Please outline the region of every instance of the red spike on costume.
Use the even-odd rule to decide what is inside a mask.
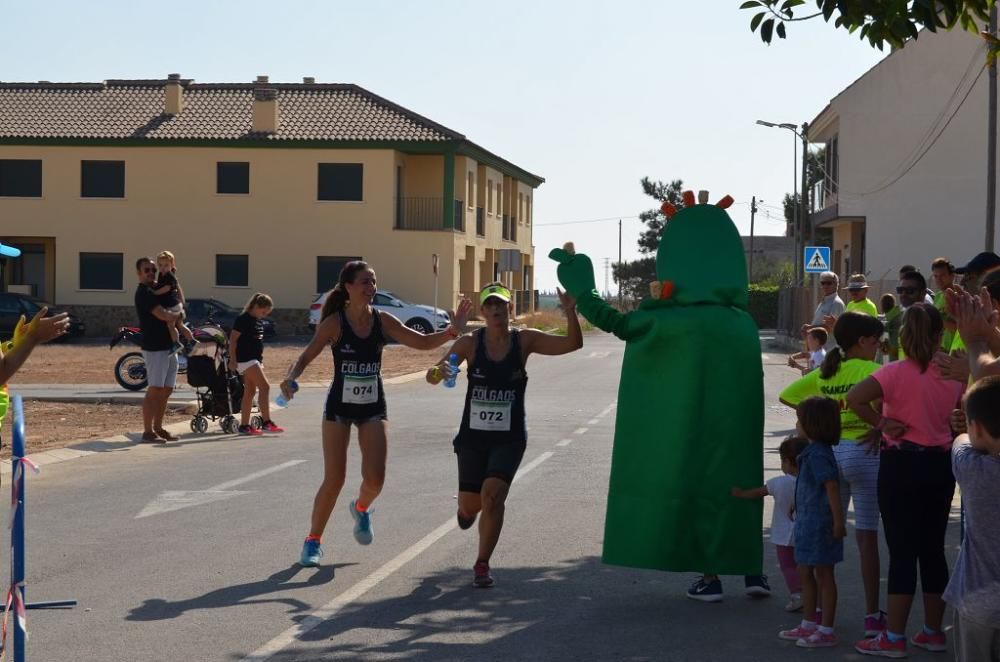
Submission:
[[[682,195],[683,201],[685,207],[691,207],[695,206],[696,202],[695,195],[693,191],[684,191]]]
[[[668,201],[664,201],[661,205],[660,211],[669,219],[677,213],[677,209],[675,205],[674,205]]]
[[[659,297],[660,300],[665,300],[669,299],[672,295],[674,291],[674,285],[673,281],[667,280],[662,282],[662,288]]]
[[[726,196],[716,203],[716,206],[722,209],[727,209],[734,203],[734,199],[730,195],[726,195]]]

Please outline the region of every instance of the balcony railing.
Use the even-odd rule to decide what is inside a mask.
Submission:
[[[443,198],[423,197],[404,197],[396,198],[395,213],[395,229],[407,230],[442,231],[446,229],[444,225],[444,209]],[[454,230],[459,231],[465,231],[464,201],[454,200]]]
[[[477,207],[476,212],[476,235],[480,237],[485,237],[485,224],[484,207]]]

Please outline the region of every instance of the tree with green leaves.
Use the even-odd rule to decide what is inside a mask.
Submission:
[[[640,182],[644,194],[652,198],[657,202],[657,206],[641,213],[639,218],[647,226],[638,239],[640,253],[647,255],[655,254],[659,245],[663,228],[667,220],[660,207],[663,201],[667,201],[673,204],[679,211],[684,205],[682,197],[683,191],[683,181],[678,179],[667,182],[651,180],[644,176]]]
[[[803,5],[808,5],[807,0],[746,0],[740,9],[756,11],[750,22],[751,31],[757,31],[764,42],[770,44],[775,33],[781,39],[786,38],[786,24],[819,18],[853,34],[859,30],[861,39],[882,50],[886,44],[900,48],[907,39],[916,39],[921,28],[935,33],[939,29],[949,30],[957,25],[972,33],[979,33],[981,28],[977,21],[988,22],[994,0],[812,0],[817,10],[803,15]]]
[[[647,257],[631,262],[613,264],[613,278],[621,287],[623,297],[631,305],[649,296],[649,283],[656,281],[655,255],[659,245],[662,232],[667,219],[659,207],[663,201],[669,201],[679,210],[684,207],[682,196],[684,188],[682,180],[654,181],[647,177],[643,177],[640,182],[643,192],[657,202],[656,207],[640,213],[639,217],[646,227],[641,233],[638,240],[639,252]]]

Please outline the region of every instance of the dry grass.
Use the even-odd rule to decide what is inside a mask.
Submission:
[[[562,335],[567,334],[567,321],[561,310],[542,310],[530,315],[525,316],[517,320],[518,324],[531,328]],[[585,332],[593,330],[595,327],[585,319],[580,317],[581,329]]]
[[[142,432],[142,414],[139,405],[119,404],[71,404],[28,400],[24,402],[27,427],[28,449],[31,453],[68,446],[81,441],[109,438],[126,433]],[[11,382],[14,391],[17,384],[114,384],[113,370],[115,362],[125,351],[135,351],[134,347],[109,351],[106,344],[78,343],[39,346]],[[386,347],[383,356],[383,376],[390,377],[422,371],[439,359],[444,350],[420,351],[397,345]],[[272,382],[278,382],[289,365],[295,361],[305,346],[305,341],[266,344],[264,355],[267,375]],[[314,360],[300,378],[302,382],[330,382],[333,369],[332,353],[328,349]],[[168,411],[164,424],[190,420],[190,415]],[[11,455],[8,437],[0,454],[0,460]],[[4,435],[9,437],[10,424],[8,419],[3,428]]]
[[[106,344],[79,343],[46,344],[37,348],[15,377],[11,384],[114,384],[114,366],[119,357],[128,351],[139,351],[134,347],[119,347],[110,352]],[[391,345],[385,348],[383,359],[383,376],[391,377],[421,370],[437,361],[444,350],[420,351],[397,345]],[[265,370],[271,381],[277,381],[283,376],[288,366],[295,361],[306,345],[306,341],[266,343],[264,352]],[[331,379],[333,368],[332,353],[326,349],[311,363],[301,377],[302,382],[327,382]]]

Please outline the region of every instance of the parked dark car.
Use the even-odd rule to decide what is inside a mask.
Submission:
[[[19,318],[22,314],[29,320],[43,307],[49,306],[49,315],[61,314],[65,310],[34,297],[17,293],[1,292],[0,297],[0,338],[9,339],[12,335]],[[73,338],[85,335],[85,323],[74,315],[69,315],[70,326],[66,337]]]
[[[223,328],[228,335],[236,318],[241,314],[242,310],[231,307],[224,303],[215,299],[187,298],[185,306],[187,319],[186,323],[190,326],[197,326],[207,323],[213,323]],[[274,321],[270,318],[263,318],[263,332],[265,341],[275,339],[276,333]]]

